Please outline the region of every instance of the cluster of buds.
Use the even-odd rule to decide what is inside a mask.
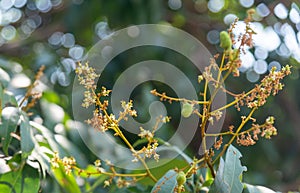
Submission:
[[[274,117],[271,116],[266,119],[265,123],[261,125],[253,123],[251,128],[247,131],[245,132],[241,132],[237,138],[237,143],[240,145],[247,146],[254,145],[259,138],[258,137],[259,135],[267,139],[270,139],[272,136],[277,135],[277,129],[273,126],[275,120]]]
[[[148,142],[146,146],[143,147],[139,150],[132,153],[132,154],[134,157],[135,158],[131,161],[133,162],[137,162],[140,155],[142,155],[143,159],[147,158],[151,158],[153,155],[153,158],[157,161],[159,161],[159,155],[156,151],[159,144],[158,143],[156,139],[154,139],[154,133],[156,129],[154,128],[152,131],[146,130],[141,127],[140,128],[140,132],[138,135],[139,137],[147,139]]]
[[[74,157],[65,157],[62,159],[59,158],[58,152],[54,152],[53,157],[50,161],[54,169],[55,168],[59,168],[61,164],[64,168],[65,172],[67,175],[71,174],[73,167],[76,166],[76,161]]]
[[[119,116],[118,121],[122,120],[122,119],[126,121],[128,120],[127,114],[128,115],[132,117],[137,117],[137,113],[136,110],[133,109],[133,103],[131,99],[127,104],[125,101],[121,101],[121,105],[123,109],[123,111],[119,113]]]
[[[250,109],[251,108],[258,107],[263,105],[266,103],[266,99],[271,95],[275,95],[282,89],[284,85],[280,82],[283,78],[291,73],[290,69],[291,67],[287,65],[288,66],[283,67],[280,71],[276,71],[275,67],[272,68],[270,72],[266,77],[262,79],[261,84],[256,86],[252,91],[250,95],[246,97],[246,103]]]

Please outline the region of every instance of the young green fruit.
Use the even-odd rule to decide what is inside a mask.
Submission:
[[[232,46],[232,42],[229,34],[227,33],[229,32],[223,31],[221,32],[220,33],[220,47],[224,49],[226,51],[230,51]]]
[[[188,103],[183,103],[182,109],[181,113],[183,117],[187,118],[192,114],[193,110],[193,105]]]
[[[186,181],[186,177],[184,172],[182,171],[180,171],[177,175],[176,179],[177,181],[178,186],[179,186],[183,185]]]

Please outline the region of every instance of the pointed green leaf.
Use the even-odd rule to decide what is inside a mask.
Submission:
[[[240,180],[240,176],[244,170],[245,172],[247,168],[242,166],[240,160],[241,154],[234,146],[230,145],[228,149],[226,154],[225,161],[222,160],[224,159],[220,159],[220,162],[216,177],[213,184],[210,189],[209,193],[219,192],[220,193],[241,193],[243,189],[243,186]]]
[[[37,129],[37,131],[41,133],[47,141],[52,151],[56,151],[61,153],[61,151],[63,151],[59,145],[54,139],[53,133],[48,129],[44,126],[36,122],[30,121],[29,123],[33,128]]]
[[[0,84],[4,85],[3,86],[3,87],[7,87],[10,81],[10,77],[6,71],[4,71],[1,67],[0,70]]]
[[[6,155],[8,155],[8,148],[12,138],[11,135],[12,132],[15,132],[17,127],[20,116],[20,110],[19,112],[18,108],[12,107],[7,107],[2,110],[1,122],[0,123],[0,136],[3,149],[3,150]]]
[[[215,192],[224,193],[229,192],[229,188],[228,184],[225,183],[223,178],[224,174],[224,164],[225,164],[223,159],[221,157],[220,159],[219,167],[217,173],[217,174],[211,187],[209,191],[209,193],[217,193]]]
[[[169,170],[155,185],[152,190],[151,193],[169,193],[173,192],[176,185],[177,185],[176,176],[177,178],[177,173],[173,170]]]
[[[0,188],[1,192],[10,193],[37,193],[39,189],[40,185],[40,182],[38,170],[37,170],[33,168],[28,165],[25,165],[23,169],[18,171],[13,171],[6,173],[0,175]]]
[[[29,123],[29,120],[25,112],[22,112],[22,119],[20,127],[21,140],[21,144],[22,156],[23,158],[27,158],[31,153],[34,148],[34,143],[35,139],[33,135],[33,133],[31,127]]]

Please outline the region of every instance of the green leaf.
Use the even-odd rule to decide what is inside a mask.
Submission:
[[[38,161],[40,168],[41,174],[42,172],[42,177],[45,178],[46,176],[46,171],[49,171],[50,166],[49,157],[50,156],[46,155],[51,153],[51,156],[53,152],[47,148],[43,146],[40,146],[36,141],[34,149],[32,152],[31,157]]]
[[[7,87],[10,81],[10,77],[8,73],[6,72],[1,68],[0,69],[0,84],[4,85],[3,86],[3,87]]]
[[[173,170],[169,170],[155,185],[152,190],[151,193],[171,193],[173,192],[176,185],[177,185],[176,176],[177,178],[177,173]]]
[[[241,193],[243,189],[243,186],[240,180],[240,176],[244,170],[246,172],[246,168],[242,166],[240,160],[241,154],[234,146],[230,145],[227,151],[225,161],[224,161],[221,157],[219,166],[215,180],[210,189],[209,193],[216,193],[214,192],[223,193]]]
[[[11,170],[16,170],[21,166],[22,162],[22,158],[21,155],[22,157],[21,153],[17,152],[19,153],[15,153],[11,159],[7,160],[7,164],[8,164]]]
[[[2,86],[0,83],[0,118],[2,115],[2,110],[4,106],[3,101],[3,93],[4,95]]]
[[[242,192],[247,193],[274,193],[276,192],[268,188],[261,186],[256,186],[244,183],[244,191]]]
[[[70,193],[81,193],[80,189],[76,182],[74,175],[71,173],[70,175],[66,174],[65,170],[63,168],[65,167],[61,164],[59,164],[59,168],[53,168],[51,169],[53,173],[55,178],[60,185],[65,191],[65,192]]]
[[[33,168],[28,165],[25,165],[23,169],[24,170],[13,171],[0,175],[0,188],[1,192],[10,193],[37,193],[39,189],[40,185],[40,182],[38,170],[37,170]]]
[[[8,148],[12,138],[11,135],[12,132],[15,132],[17,127],[20,116],[20,111],[17,109],[19,108],[11,107],[7,107],[2,110],[2,113],[0,125],[0,135],[1,141],[3,148],[4,153],[7,155],[8,155]]]
[[[49,102],[57,104],[59,104],[60,101],[61,103],[61,99],[59,95],[53,91],[47,91],[43,92],[43,99],[45,99]]]
[[[31,127],[29,123],[29,120],[25,112],[22,112],[22,119],[20,127],[21,141],[21,145],[22,155],[23,159],[26,159],[31,153],[34,148],[35,144],[34,143],[35,139],[33,135],[33,133]]]
[[[13,93],[5,90],[3,94],[3,100],[2,107],[5,108],[3,107],[8,106],[8,103],[11,107],[12,106],[18,107],[18,104],[16,99]]]
[[[53,133],[48,129],[44,126],[36,122],[30,121],[29,123],[33,128],[37,129],[38,133],[39,131],[47,141],[52,151],[56,151],[61,153],[63,151],[62,149],[57,143],[54,139]]]
[[[211,184],[215,181],[213,179],[209,179],[205,181],[202,185],[202,187],[207,187],[211,186]]]

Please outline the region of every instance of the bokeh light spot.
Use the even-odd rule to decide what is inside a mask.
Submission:
[[[3,10],[7,10],[11,8],[14,4],[14,0],[1,0],[0,2],[0,6]]]
[[[36,3],[36,5],[37,9],[38,9],[42,12],[47,12],[52,8],[52,4],[50,0],[37,0]]]
[[[27,2],[27,0],[15,0],[14,5],[14,7],[19,8],[23,7]]]
[[[281,19],[286,19],[288,15],[288,11],[286,7],[281,3],[280,3],[276,5],[274,9],[274,12],[277,17]]]
[[[69,48],[73,47],[75,43],[75,39],[73,35],[74,34],[68,33],[67,33],[63,35],[61,39],[62,43],[63,46],[67,48]]]
[[[48,40],[49,44],[56,46],[60,45],[62,40],[62,36],[65,35],[61,32],[56,32],[54,33],[50,36]]]
[[[239,2],[243,7],[247,8],[251,7],[254,3],[254,0],[239,0]]]
[[[219,31],[215,30],[212,30],[208,32],[207,35],[207,39],[209,43],[214,44],[218,44],[219,42]]]
[[[253,69],[257,74],[263,74],[267,71],[268,67],[268,65],[266,61],[262,60],[256,60],[258,61],[254,62]]]
[[[80,46],[75,46],[69,49],[69,56],[73,58],[73,59],[77,61],[81,59],[83,56],[84,52],[84,48]]]
[[[248,51],[244,54],[245,53],[241,53],[241,57],[242,65],[240,68],[240,71],[243,72],[244,72],[248,69],[253,66],[253,64],[255,61],[255,59],[252,53]]]
[[[220,11],[221,11],[221,10],[224,6],[224,0],[209,0],[208,5],[208,9],[212,12],[216,13]]]
[[[254,53],[255,57],[258,59],[262,59],[263,60],[267,58],[268,57],[268,53],[266,49],[260,47],[256,47]]]
[[[9,25],[4,27],[3,27],[1,31],[1,36],[4,38],[2,39],[8,40],[8,41],[13,39],[16,35],[16,30],[14,26]]]
[[[140,32],[138,27],[134,26],[130,26],[132,27],[129,27],[127,32],[130,37],[134,38],[138,36]]]
[[[238,17],[234,14],[227,14],[224,18],[224,23],[228,25],[229,25],[234,22],[234,20]]]
[[[270,13],[270,11],[267,5],[263,3],[259,3],[261,4],[257,5],[256,9],[258,14],[262,17],[265,17],[269,15]]]
[[[253,83],[258,81],[260,77],[260,75],[256,73],[256,72],[252,70],[248,70],[246,74],[246,77],[248,81],[253,82]]]
[[[285,44],[286,43],[282,43],[276,51],[278,55],[286,58],[290,56],[291,52],[290,51]]]
[[[100,22],[96,24],[95,31],[98,36],[100,39],[104,39],[111,34],[110,30],[107,23],[105,22]]]
[[[275,61],[271,61],[273,62],[270,62],[268,66],[268,70],[271,71],[272,68],[275,67],[276,67],[276,71],[280,71],[281,70],[281,66],[279,62]]]
[[[175,10],[177,10],[181,8],[182,7],[182,3],[181,0],[169,0],[168,3],[168,7],[169,5],[170,9]]]
[[[290,11],[289,16],[290,20],[294,23],[296,24],[300,22],[300,15],[299,10],[297,10],[294,8],[293,7]]]

